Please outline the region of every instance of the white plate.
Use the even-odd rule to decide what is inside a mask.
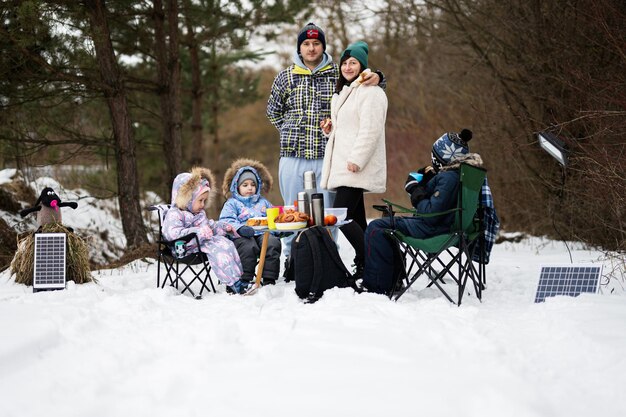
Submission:
[[[267,225],[261,225],[257,226],[249,226],[256,230],[261,230],[267,228]],[[267,221],[267,217],[252,217],[251,220],[263,220]]]
[[[276,222],[275,224],[277,229],[280,230],[295,230],[305,228],[307,224],[307,222],[292,222],[282,223]]]
[[[340,227],[349,223],[353,220],[351,219],[349,220],[339,221],[332,227]]]

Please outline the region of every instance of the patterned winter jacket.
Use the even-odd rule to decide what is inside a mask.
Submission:
[[[319,70],[313,72],[303,64],[298,54],[294,55],[294,64],[279,72],[273,83],[266,111],[269,120],[280,132],[280,157],[293,157],[309,159],[320,159],[324,157],[324,152],[327,139],[323,134],[320,125],[320,121],[330,116],[330,104],[339,73],[338,67],[325,52],[323,64]]]
[[[266,198],[262,197],[261,192],[266,193],[271,190],[273,183],[273,179],[269,171],[261,162],[249,159],[239,159],[232,164],[225,174],[222,186],[222,191],[226,197],[230,196],[223,206],[220,216],[220,221],[230,224],[237,230],[244,225],[249,218],[256,217],[265,217],[267,208],[272,207],[272,205]],[[248,197],[244,197],[239,194],[237,185],[240,175],[247,170],[253,172],[257,178],[257,189],[255,194]],[[259,231],[257,234],[263,233]]]
[[[163,237],[167,240],[172,241],[194,232],[198,237],[201,243],[215,235],[224,236],[226,232],[224,224],[208,218],[204,209],[195,214],[191,212],[191,206],[196,198],[205,191],[209,189],[209,198],[211,202],[211,187],[216,183],[210,170],[203,168],[195,168],[189,173],[179,174],[174,181],[172,188],[172,195],[171,206],[164,215],[162,230]],[[198,251],[195,239],[185,246],[188,252]]]

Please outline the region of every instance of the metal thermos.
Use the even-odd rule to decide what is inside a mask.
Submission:
[[[316,193],[312,195],[311,204],[311,214],[313,221],[314,225],[324,226],[324,197],[322,193]]]
[[[297,211],[310,215],[311,214],[310,209],[310,205],[308,195],[306,191],[302,191],[298,193],[297,206]]]
[[[312,218],[312,198],[313,194],[317,193],[316,176],[314,171],[307,171],[303,173],[304,190],[307,194],[310,207],[309,212]]]
[[[305,171],[303,175],[304,183],[304,187],[305,191],[308,190],[317,190],[316,183],[316,176],[314,171]]]

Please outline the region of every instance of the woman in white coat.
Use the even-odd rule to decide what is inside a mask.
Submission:
[[[349,45],[342,54],[340,62],[340,73],[336,90],[331,102],[331,118],[321,122],[322,131],[329,136],[326,146],[320,187],[337,192],[333,207],[348,207],[347,218],[353,221],[340,228],[355,250],[356,278],[361,278],[364,261],[364,231],[367,226],[363,196],[364,192],[384,193],[386,189],[386,171],[385,126],[387,107],[387,98],[382,88],[361,88],[360,75],[368,66],[368,45],[364,42],[360,41]]]

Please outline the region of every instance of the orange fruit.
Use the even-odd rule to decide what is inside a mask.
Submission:
[[[336,224],[337,222],[337,218],[335,215],[331,214],[324,216],[324,225],[328,226],[332,226]]]

